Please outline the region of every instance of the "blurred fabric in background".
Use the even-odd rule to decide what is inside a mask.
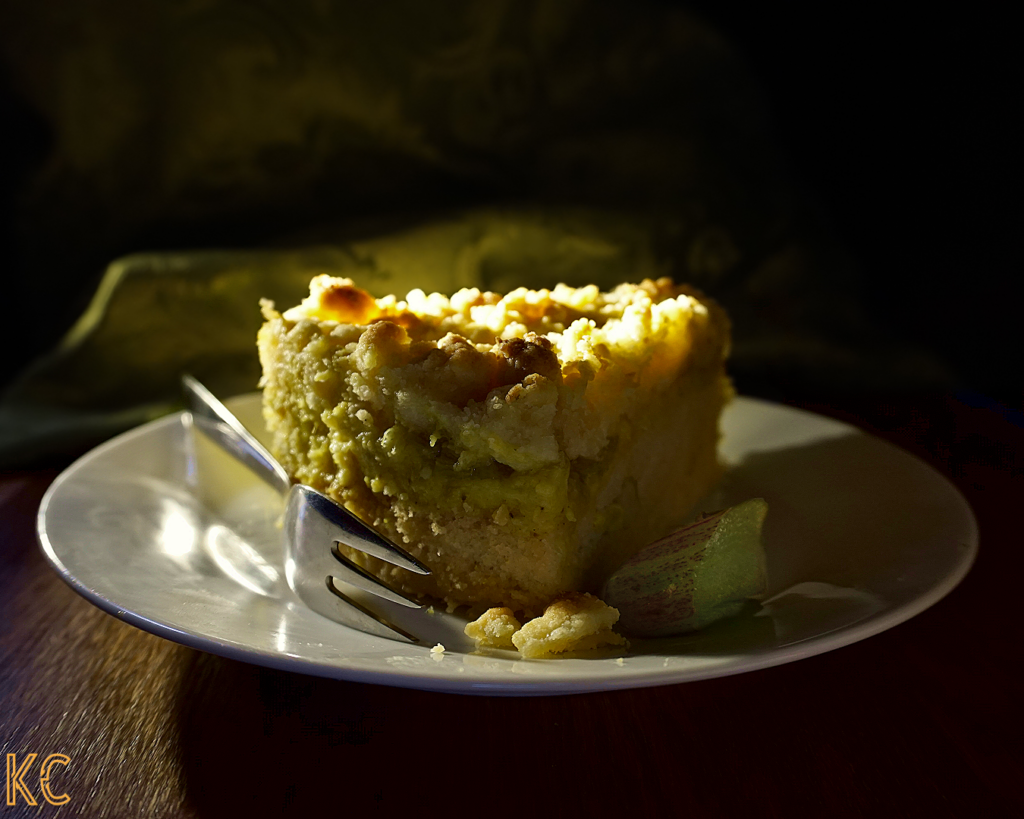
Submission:
[[[879,313],[879,291],[900,292],[915,275],[865,265],[822,211],[767,109],[763,82],[710,9],[701,18],[685,5],[584,0],[362,4],[316,0],[286,3],[191,0],[153,4],[92,0],[74,4],[7,3],[0,13],[5,118],[15,147],[4,163],[8,299],[46,317],[8,344],[10,385],[0,410],[0,451],[10,464],[89,443],[175,406],[179,373],[191,369],[223,394],[255,388],[258,373],[254,344],[260,294],[293,303],[312,274],[336,269],[377,291],[597,281],[603,285],[662,273],[696,285],[724,303],[736,325],[732,372],[741,391],[778,398],[793,388],[874,389],[949,387],[958,364],[935,345],[917,343],[895,304]],[[786,42],[784,34],[765,28],[762,42]]]

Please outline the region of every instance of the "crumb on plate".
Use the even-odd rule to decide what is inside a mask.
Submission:
[[[521,625],[510,608],[506,607],[495,607],[487,610],[476,620],[467,624],[464,630],[466,635],[475,640],[478,646],[497,648],[516,649],[512,640],[513,634],[520,630]]]
[[[529,658],[545,658],[571,651],[583,651],[605,646],[627,645],[625,638],[611,630],[619,617],[619,612],[589,593],[570,592],[559,596],[548,605],[543,615],[528,622],[510,638],[523,657]]]

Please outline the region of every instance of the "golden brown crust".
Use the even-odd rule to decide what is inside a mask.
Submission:
[[[320,295],[320,307],[325,318],[349,324],[367,324],[379,315],[376,301],[372,295],[348,282],[339,281],[324,288]]]
[[[561,381],[561,367],[550,340],[534,333],[529,333],[523,338],[504,339],[498,342],[498,354],[504,359],[505,369],[500,384],[511,384],[523,381],[528,375],[536,373],[557,382]]]

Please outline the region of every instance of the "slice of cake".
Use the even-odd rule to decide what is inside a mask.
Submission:
[[[442,599],[451,610],[466,604],[475,611],[501,606],[533,616],[560,593],[599,590],[605,577],[631,554],[680,523],[721,474],[717,453],[719,414],[733,392],[723,369],[729,345],[729,321],[714,303],[664,278],[602,292],[595,287],[516,290],[504,296],[472,289],[446,296],[413,291],[403,301],[393,296],[376,299],[347,280],[318,275],[305,302],[281,314],[267,301],[258,343],[263,368],[264,414],[276,456],[295,479],[325,492],[405,548],[431,569],[431,576],[416,576],[358,553],[349,556],[409,594]]]

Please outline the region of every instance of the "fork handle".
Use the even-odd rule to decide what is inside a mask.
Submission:
[[[222,448],[244,464],[281,494],[285,494],[291,486],[290,478],[285,470],[270,453],[204,385],[192,376],[185,374],[182,378],[183,388],[192,417],[193,424]]]

